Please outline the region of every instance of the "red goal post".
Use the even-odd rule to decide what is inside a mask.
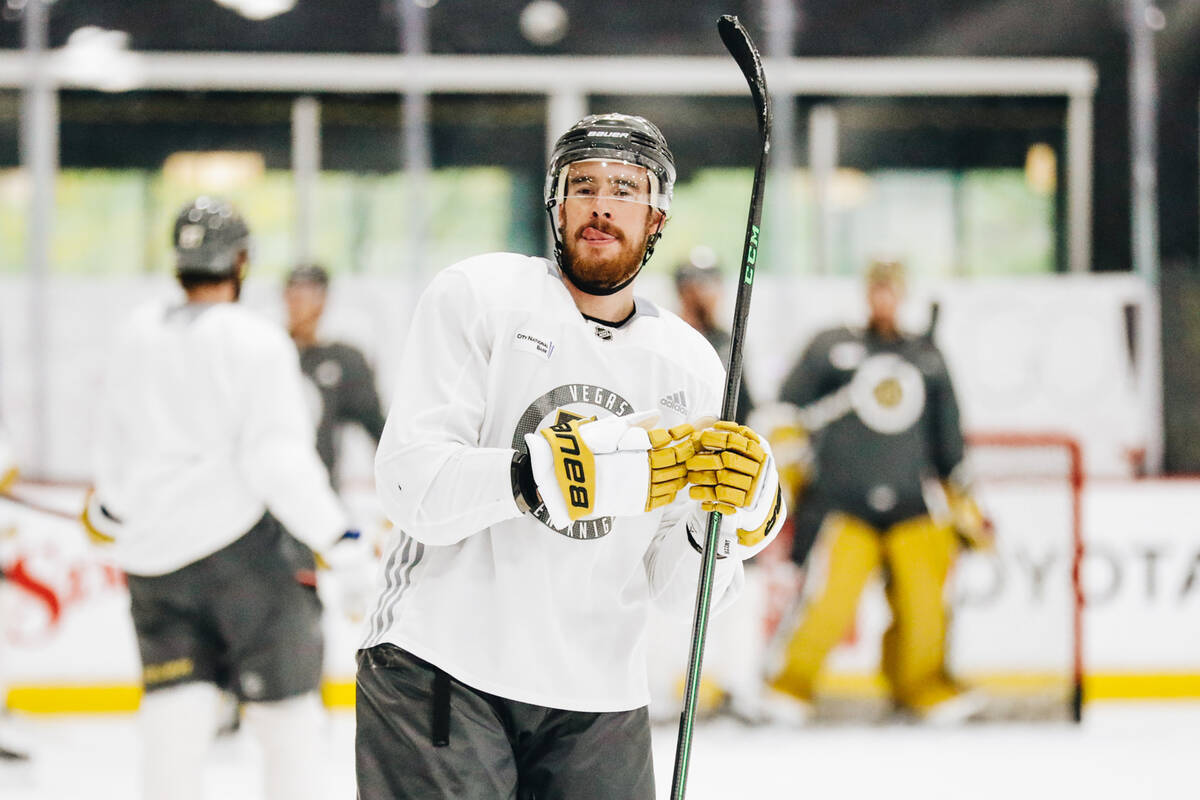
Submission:
[[[1082,563],[1085,552],[1083,525],[1083,494],[1086,476],[1082,444],[1072,436],[1056,432],[979,430],[966,435],[968,465],[986,507],[989,486],[1005,483],[1034,482],[1061,482],[1069,498],[1066,510],[1069,564],[1069,588],[1067,596],[1070,607],[1068,702],[1071,718],[1076,722],[1081,721],[1084,696],[1083,628],[1085,598],[1082,587]],[[1002,543],[1006,534],[998,520],[997,541]]]

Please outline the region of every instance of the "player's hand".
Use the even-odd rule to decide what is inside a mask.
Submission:
[[[686,461],[694,452],[692,437],[694,426],[686,424],[669,429],[651,429],[659,416],[656,410],[621,417],[593,418],[566,421],[525,435],[533,477],[552,524],[560,529],[577,520],[605,516],[629,516],[644,513],[669,504],[687,483]]]
[[[5,493],[16,483],[18,476],[18,469],[14,459],[11,447],[6,442],[4,437],[0,435],[0,493]]]
[[[103,546],[113,544],[120,536],[122,525],[122,521],[108,510],[100,500],[94,489],[89,489],[85,498],[84,506],[80,516],[80,521],[92,543]]]
[[[943,486],[945,491],[949,513],[949,521],[955,533],[964,546],[970,549],[990,550],[994,547],[995,537],[994,526],[991,519],[984,513],[970,492],[951,481],[944,481]]]
[[[346,530],[332,545],[314,553],[318,569],[329,570],[337,570],[343,566],[358,563],[369,556],[369,544],[358,529]]]
[[[754,408],[748,422],[754,430],[761,431],[771,447],[779,475],[780,484],[785,496],[790,501],[797,500],[810,479],[813,461],[812,444],[797,407],[789,403],[778,402]]]
[[[18,469],[14,466],[5,469],[0,465],[0,494],[6,493],[17,481],[19,474]]]
[[[750,428],[726,421],[718,421],[693,436],[696,452],[687,462],[689,495],[700,502],[704,512],[719,512],[727,518],[722,523],[725,552],[717,555],[749,558],[766,546],[786,516],[777,470],[770,445]]]
[[[322,587],[328,582],[334,583],[332,596],[337,607],[350,619],[357,622],[365,616],[374,592],[374,582],[377,563],[374,554],[374,548],[369,539],[356,530],[346,531],[331,547],[315,554],[318,568],[326,572],[317,583]]]

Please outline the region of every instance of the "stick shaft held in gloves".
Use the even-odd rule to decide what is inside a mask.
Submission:
[[[748,315],[758,253],[766,161],[769,148],[770,106],[760,57],[748,33],[735,16],[720,17],[718,28],[722,40],[747,80],[755,106],[761,143],[760,156],[755,172],[736,300],[722,411],[722,419],[734,419],[738,399],[742,364],[742,344]],[[682,709],[678,735],[670,800],[684,800],[696,708],[710,608],[717,545],[722,515],[713,511],[709,516],[699,580]]]

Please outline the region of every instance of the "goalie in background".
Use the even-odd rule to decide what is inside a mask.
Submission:
[[[818,333],[786,378],[779,399],[795,408],[795,426],[810,436],[812,467],[794,518],[793,561],[808,568],[800,607],[778,631],[779,651],[769,677],[769,706],[777,715],[799,722],[812,716],[814,685],[826,656],[853,625],[861,592],[872,576],[882,573],[893,622],[883,636],[881,670],[897,709],[931,722],[949,723],[962,720],[980,711],[983,698],[976,691],[965,691],[947,674],[944,655],[949,614],[942,594],[960,543],[990,545],[991,527],[971,498],[962,463],[964,448],[958,405],[945,361],[929,335],[911,336],[900,331],[896,318],[906,289],[903,267],[897,262],[875,261],[867,269],[865,286],[869,317],[866,329],[837,328]]]

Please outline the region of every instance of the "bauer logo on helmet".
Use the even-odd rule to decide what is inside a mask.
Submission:
[[[198,224],[188,224],[181,226],[178,237],[178,247],[182,249],[195,249],[203,244],[206,229],[204,225]]]

